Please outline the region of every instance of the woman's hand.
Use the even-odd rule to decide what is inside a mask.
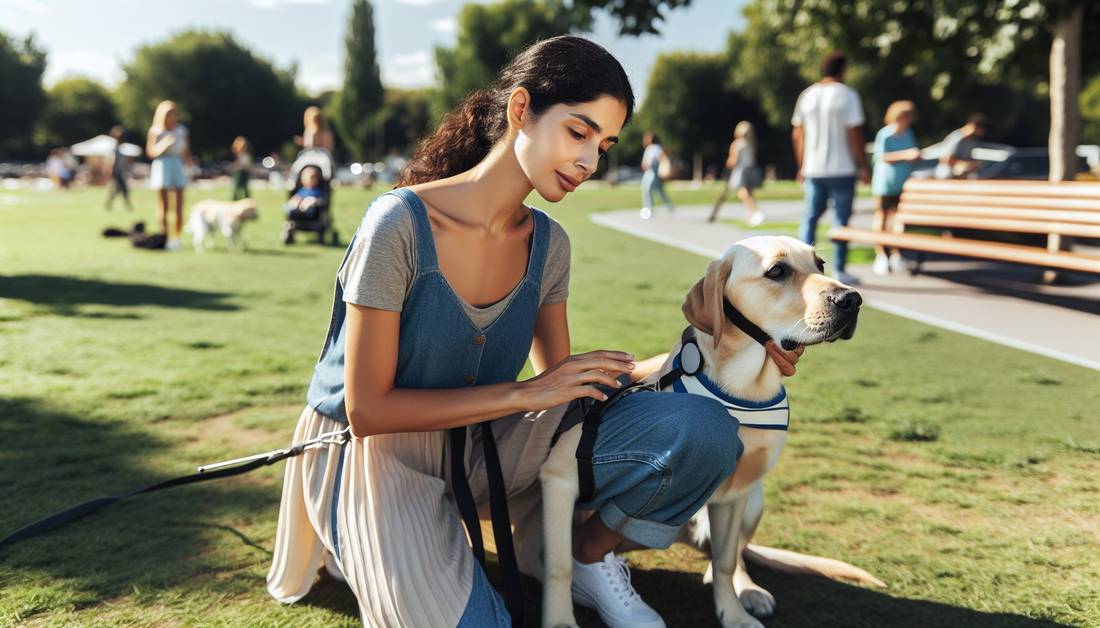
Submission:
[[[603,401],[607,397],[591,384],[603,384],[611,388],[621,387],[616,377],[623,373],[630,373],[635,367],[632,354],[616,351],[598,350],[580,354],[572,355],[547,369],[538,375],[520,383],[522,404],[529,411],[550,408],[584,396]]]
[[[796,371],[795,366],[805,350],[804,346],[800,345],[792,351],[786,351],[779,346],[774,340],[770,340],[765,344],[765,348],[768,354],[777,365],[784,376],[789,377],[794,375]]]

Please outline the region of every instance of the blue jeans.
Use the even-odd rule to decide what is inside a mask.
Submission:
[[[835,224],[846,226],[850,220],[855,192],[855,184],[856,180],[854,176],[844,177],[811,177],[804,180],[804,189],[806,210],[799,231],[800,239],[809,244],[814,244],[817,224],[827,207],[828,200],[832,198]],[[834,264],[836,272],[845,271],[848,247],[847,241],[834,241]]]
[[[643,392],[626,396],[607,410],[601,423],[593,452],[595,493],[591,501],[576,504],[579,510],[595,510],[605,525],[636,543],[653,548],[666,548],[673,542],[680,527],[699,511],[717,488],[734,470],[744,448],[738,434],[739,424],[717,400],[696,395],[666,392]],[[474,586],[466,609],[459,623],[459,628],[507,626],[509,618],[500,595],[486,582],[481,566],[475,563]]]
[[[663,185],[663,181],[656,171],[652,170],[647,170],[643,175],[641,183],[643,199],[643,208],[654,209],[654,194],[656,193],[661,199],[667,208],[671,211],[673,206]]]

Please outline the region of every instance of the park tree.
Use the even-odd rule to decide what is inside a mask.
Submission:
[[[787,74],[776,67],[798,68],[805,83],[817,79],[817,60],[828,50],[841,49],[849,56],[849,81],[861,92],[869,121],[876,122],[891,100],[906,98],[916,101],[921,117],[918,132],[939,134],[957,126],[973,111],[984,110],[1001,138],[1014,143],[1041,143],[1043,130],[1050,129],[1051,178],[1070,178],[1072,161],[1065,157],[1076,141],[1077,78],[1082,70],[1089,76],[1100,58],[1100,41],[1081,39],[1082,23],[1094,28],[1100,15],[1100,5],[1078,0],[930,0],[923,2],[895,2],[891,0],[858,0],[842,3],[802,2],[798,0],[756,0],[746,10],[749,27],[737,43],[738,57],[731,67],[736,79],[778,108],[769,112],[773,123],[785,122],[794,106],[793,87],[783,78],[776,86],[768,83]],[[1051,105],[1044,111],[1040,104],[1049,96]]]
[[[176,100],[182,111],[182,119],[191,129],[191,149],[204,160],[228,157],[231,141],[240,134],[247,137],[258,155],[278,150],[301,126],[302,100],[294,84],[296,68],[278,70],[268,61],[257,56],[226,32],[185,31],[162,42],[142,46],[123,69],[125,76],[118,93],[119,114],[128,128],[141,134],[149,127],[155,107],[162,99]]]
[[[84,77],[75,77],[59,81],[47,91],[46,105],[39,121],[36,142],[43,146],[55,146],[70,145],[107,132],[118,120],[115,103],[109,90],[100,83]]]
[[[489,4],[467,4],[458,16],[458,38],[454,48],[436,47],[436,61],[440,79],[440,97],[435,111],[437,115],[448,110],[470,91],[485,87],[514,55],[537,40],[568,33],[582,33],[590,31],[595,13],[603,10],[618,22],[621,35],[657,34],[667,12],[690,5],[690,0],[500,0]]]
[[[437,114],[448,110],[470,91],[486,87],[514,55],[535,41],[566,33],[587,31],[591,25],[591,18],[568,7],[563,0],[503,0],[490,4],[466,4],[458,15],[458,31],[457,42],[454,48],[437,47],[435,52],[440,81],[440,99]]]
[[[32,131],[45,103],[45,95],[42,85],[42,77],[46,67],[46,54],[30,36],[22,40],[15,40],[0,31],[0,103],[0,159],[15,157],[30,157],[32,150]]]
[[[432,91],[428,89],[397,89],[391,88],[386,90],[384,103],[381,114],[382,144],[382,152],[387,155],[409,151],[420,137],[426,134],[432,125]]]
[[[727,60],[725,55],[677,52],[658,55],[647,83],[647,93],[657,97],[647,98],[638,115],[650,131],[655,131],[670,154],[691,159],[694,179],[702,179],[704,165],[715,166],[719,171],[723,167],[734,127],[740,120],[748,120],[760,127],[763,120],[758,108],[754,102],[740,94],[723,79],[727,76]]]
[[[381,152],[383,140],[381,129],[382,118],[380,110],[384,102],[384,93],[376,56],[373,9],[369,0],[354,0],[345,40],[344,83],[334,102],[334,126],[350,156],[357,160]]]

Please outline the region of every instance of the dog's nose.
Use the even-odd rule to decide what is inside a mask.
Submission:
[[[846,313],[852,313],[857,312],[862,303],[861,295],[856,290],[844,290],[842,291],[837,291],[831,294],[827,299],[840,311]]]

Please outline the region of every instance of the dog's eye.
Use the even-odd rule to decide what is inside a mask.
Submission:
[[[825,261],[819,258],[815,258],[815,263],[819,271],[819,272],[824,273],[825,265]]]
[[[780,264],[776,264],[767,270],[764,277],[775,280],[782,278],[785,274],[786,270],[784,266]]]

